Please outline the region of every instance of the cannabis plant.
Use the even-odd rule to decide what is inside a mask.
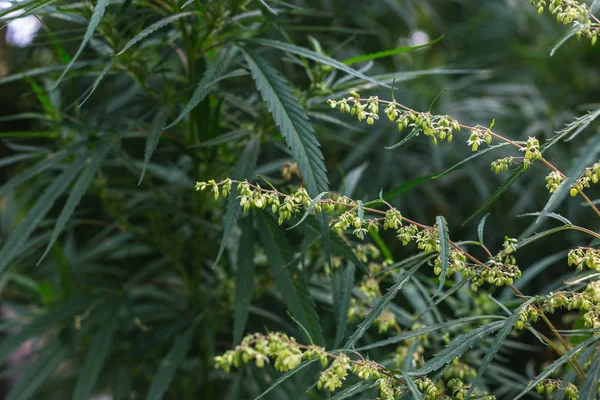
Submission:
[[[597,51],[599,2],[564,0],[521,2],[462,2],[451,7],[460,14],[473,7],[472,19],[524,23],[546,57],[566,57],[527,83],[477,57],[457,62],[445,53],[456,31],[445,5],[411,0],[370,5],[317,1],[117,1],[75,2],[35,0],[6,4],[0,15],[6,25],[33,16],[41,27],[32,43],[3,53],[2,93],[25,94],[0,120],[3,130],[2,236],[0,262],[3,321],[0,354],[8,381],[6,399],[88,399],[101,394],[113,399],[327,398],[516,399],[526,396],[592,400],[600,394],[600,212],[595,195],[600,177],[600,106],[592,104],[600,82]],[[407,40],[396,42],[399,20],[428,27],[436,36],[414,29]],[[538,88],[553,85],[569,94],[543,96]],[[497,38],[483,33],[472,40],[479,49]],[[510,55],[517,65],[527,56],[515,49]],[[582,86],[575,70],[587,71],[588,84]],[[553,76],[571,60],[570,75]],[[488,52],[495,65],[501,65],[498,55]],[[379,22],[397,15],[384,29]],[[499,175],[505,180],[492,191]]]

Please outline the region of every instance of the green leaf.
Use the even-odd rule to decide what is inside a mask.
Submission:
[[[253,133],[249,130],[239,129],[240,130],[235,130],[222,135],[214,139],[208,140],[189,147],[190,148],[199,148],[212,146],[228,142]]]
[[[551,58],[556,52],[567,40],[575,35],[584,29],[584,26],[580,24],[575,24],[574,27],[564,34],[555,45],[552,49],[550,53]]]
[[[20,253],[22,246],[24,246],[30,235],[41,222],[56,200],[60,196],[66,191],[70,183],[83,167],[86,161],[84,157],[80,157],[77,161],[56,178],[53,182],[38,199],[21,222],[6,241],[0,251],[0,273],[2,273],[6,268]]]
[[[589,9],[590,13],[594,13],[598,11],[600,11],[600,0],[594,0],[590,6],[591,7]]]
[[[54,166],[67,157],[72,155],[84,145],[82,144],[77,144],[66,149],[55,153],[50,153],[43,159],[39,161],[32,166],[19,173],[2,186],[0,188],[0,196],[5,196],[13,189],[19,185],[36,176],[47,169]]]
[[[88,25],[82,41],[77,51],[61,74],[58,79],[54,84],[52,89],[56,89],[68,72],[73,66],[76,61],[89,41],[92,37],[104,14],[106,7],[110,0],[97,0],[92,16]]]
[[[148,393],[147,400],[158,400],[162,399],[175,375],[176,371],[183,362],[193,340],[195,330],[193,326],[185,332],[177,336],[169,352],[161,362],[155,375]]]
[[[334,59],[310,50],[290,44],[278,41],[263,39],[253,39],[249,42],[262,46],[272,47],[287,52],[327,65],[353,76],[362,79],[375,85],[390,88],[390,86],[384,83],[382,83]]]
[[[443,288],[445,281],[449,262],[450,248],[450,242],[448,228],[446,220],[443,216],[436,216],[436,223],[438,234],[440,246],[441,269],[439,286],[437,291],[435,295],[437,295]]]
[[[405,381],[410,393],[411,393],[412,399],[417,400],[424,399],[423,394],[419,391],[411,377],[408,373],[402,372],[402,376],[404,377]]]
[[[465,397],[468,400],[474,389],[475,389],[478,382],[482,377],[496,354],[500,349],[507,337],[512,331],[514,326],[518,319],[520,311],[529,305],[534,299],[533,298],[522,304],[503,322],[503,326],[493,342],[486,350],[485,356],[481,362],[475,379],[471,382],[471,386],[468,391]]]
[[[562,222],[566,225],[573,225],[572,222],[562,215],[551,212],[550,213],[546,212],[537,212],[533,213],[528,213],[517,215],[517,217],[534,216],[546,216],[552,218],[553,218]]]
[[[587,371],[587,376],[585,381],[579,392],[579,400],[597,400],[598,387],[600,382],[600,354],[596,354],[596,355]]]
[[[165,18],[158,21],[149,26],[140,32],[129,41],[117,54],[118,55],[122,54],[140,41],[156,31],[157,30],[182,18],[190,16],[194,14],[194,12],[184,12],[182,13],[176,14]]]
[[[329,191],[325,165],[319,143],[315,137],[313,129],[306,115],[287,80],[265,60],[244,48],[244,56],[251,71],[252,76],[261,95],[286,141],[294,158],[297,162],[308,192],[311,197],[316,196],[319,192]]]
[[[384,147],[385,149],[390,150],[398,148],[412,138],[416,136],[416,135],[420,130],[420,128],[413,128],[411,132],[399,142],[393,145],[388,147]]]
[[[485,203],[485,204],[468,217],[463,224],[463,226],[493,203],[525,172],[525,170],[522,165],[516,169],[492,195]]]
[[[106,75],[115,63],[115,59],[113,59],[106,64],[102,71],[101,70],[96,79],[88,90],[86,90],[87,94],[86,95],[84,91],[85,98],[78,104],[78,108],[82,107],[84,103],[88,100],[98,87],[101,82]]]
[[[495,321],[482,326],[458,337],[444,349],[438,353],[430,360],[425,363],[424,366],[409,374],[416,376],[420,376],[428,374],[441,368],[450,363],[454,358],[459,357],[470,348],[487,336],[501,327],[504,323],[504,321]]]
[[[470,156],[462,160],[446,170],[436,175],[433,175],[432,179],[437,179],[448,174],[467,162],[484,154],[495,149],[509,145],[511,143],[501,143],[496,145],[488,147],[482,150],[478,151],[474,153]]]
[[[326,192],[322,192],[315,197],[311,202],[307,208],[301,219],[294,225],[286,229],[290,230],[296,227],[302,223],[310,214],[313,210],[318,202],[325,196],[329,193],[325,191]]]
[[[361,393],[365,392],[378,386],[380,384],[376,381],[363,380],[343,390],[338,392],[335,396],[332,397],[328,400],[343,400],[348,399]]]
[[[191,99],[174,121],[170,124],[164,127],[163,129],[167,129],[176,125],[190,112],[204,100],[211,90],[211,83],[221,77],[234,59],[237,53],[237,48],[227,47],[221,50],[220,50],[216,57],[210,62],[207,69],[192,95]]]
[[[53,343],[46,348],[35,360],[32,364],[26,367],[23,373],[13,387],[5,399],[8,400],[28,400],[37,392],[46,380],[59,366],[68,356],[68,349],[61,344],[56,338]]]
[[[90,157],[85,161],[88,163],[70,191],[69,196],[56,222],[49,242],[44,252],[38,261],[37,266],[42,261],[50,250],[65,226],[83,196],[86,192],[95,176],[97,170],[104,159],[110,150],[118,141],[116,138],[101,145],[91,153]]]
[[[536,221],[537,224],[546,213],[551,213],[560,205],[567,195],[571,187],[580,176],[584,173],[585,169],[597,160],[597,156],[600,151],[600,131],[596,135],[592,136],[586,145],[583,146],[581,154],[574,160],[572,166],[568,169],[567,178],[559,186],[551,196],[542,211],[542,212]]]
[[[242,211],[237,199],[238,195],[237,185],[232,185],[232,190],[228,197],[225,215],[223,225],[223,236],[217,256],[213,265],[217,265],[223,254],[225,247],[240,216]],[[259,136],[255,136],[249,141],[240,157],[233,174],[233,179],[242,180],[254,176],[256,165],[260,151],[260,140]]]
[[[278,290],[286,304],[289,312],[301,325],[305,327],[316,344],[323,346],[324,340],[319,323],[319,318],[309,292],[307,284],[302,274],[292,271],[290,267],[283,267],[289,260],[293,259],[293,251],[285,236],[284,232],[277,225],[275,221],[264,213],[260,213],[261,218],[258,219],[260,239],[266,254],[273,273]]]
[[[355,264],[348,262],[345,268],[337,268],[333,271],[332,282],[332,288],[334,312],[336,323],[336,334],[333,347],[338,348],[345,336],[348,317],[348,311],[350,304],[352,289],[354,285]]]
[[[235,278],[235,308],[233,338],[233,343],[237,345],[241,340],[246,325],[253,292],[254,268],[254,242],[255,234],[251,216],[242,221],[242,233],[238,249],[237,268]]]
[[[443,34],[437,38],[431,41],[424,44],[413,46],[401,47],[393,49],[372,53],[359,56],[347,59],[342,62],[347,65],[356,63],[390,56],[403,53],[408,52],[427,47],[436,43],[440,41],[444,36]]]
[[[165,105],[161,107],[153,119],[151,127],[147,134],[146,139],[144,157],[144,162],[140,177],[138,183],[138,187],[142,181],[146,171],[149,161],[157,146],[162,132],[162,127],[166,123],[169,113],[169,107]]]
[[[515,397],[514,400],[521,398],[538,385],[541,381],[545,379],[549,376],[556,370],[566,363],[574,357],[583,349],[599,340],[600,340],[600,335],[596,335],[588,339],[584,342],[578,345],[562,355],[561,357],[556,360],[550,365],[544,368],[543,372],[534,379],[530,381],[526,388]]]
[[[484,216],[483,216],[478,225],[477,231],[478,233],[478,239],[481,244],[485,243],[484,242],[484,235],[483,237],[484,231],[485,223],[490,214],[491,213],[488,213]]]
[[[113,340],[119,326],[117,315],[110,315],[103,323],[100,329],[93,339],[89,353],[87,355],[83,368],[79,371],[79,375],[73,396],[73,400],[88,400],[91,396],[96,386],[100,373],[109,354],[112,348]],[[116,312],[116,310],[111,309],[111,312]]]
[[[372,309],[350,337],[343,347],[346,349],[353,349],[355,345],[366,332],[375,320],[393,299],[401,288],[407,283],[415,272],[424,264],[429,261],[430,257],[428,257],[415,265],[411,270],[403,272],[397,279],[397,282],[386,292],[372,308]]]
[[[303,369],[312,364],[318,361],[318,359],[313,359],[309,361],[305,361],[301,363],[295,368],[288,372],[283,375],[278,379],[266,390],[261,394],[254,399],[257,400],[263,397],[274,389],[279,385]]]

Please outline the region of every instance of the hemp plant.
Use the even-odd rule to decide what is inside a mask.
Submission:
[[[516,154],[497,159],[491,163],[491,169],[496,175],[514,169],[511,176],[493,197],[492,202],[520,175],[540,164],[549,170],[544,183],[551,195],[543,211],[533,214],[540,220],[550,216],[563,222],[563,226],[523,238],[505,237],[501,248],[493,252],[483,242],[484,217],[479,227],[479,241],[450,241],[448,224],[443,216],[437,216],[434,226],[416,221],[380,197],[367,203],[331,192],[310,195],[302,186],[290,194],[282,193],[267,181],[268,189],[247,180],[232,180],[197,182],[196,190],[210,190],[216,198],[231,196],[233,184],[237,186],[234,203],[256,218],[269,219],[268,213],[280,225],[292,225],[287,229],[298,229],[312,213],[318,219],[325,216],[329,230],[321,233],[351,246],[349,235],[363,242],[370,236],[381,245],[380,232],[392,231],[402,246],[413,246],[418,253],[406,262],[393,263],[391,259],[379,260],[381,249],[370,243],[353,245],[352,256],[330,257],[325,247],[322,273],[331,278],[333,287],[340,284],[337,273],[351,280],[340,321],[358,321],[358,326],[342,347],[338,339],[331,350],[315,343],[310,330],[291,309],[291,316],[308,344],[304,344],[281,332],[248,334],[238,345],[215,358],[215,367],[227,372],[253,361],[259,369],[272,362],[275,370],[286,374],[267,389],[266,394],[297,372],[318,361],[323,369],[316,382],[317,389],[340,393],[334,398],[344,398],[376,387],[382,400],[409,398],[440,399],[497,398],[479,385],[492,361],[509,335],[525,330],[556,353],[557,359],[546,369],[526,383],[514,398],[520,398],[532,392],[551,397],[557,391],[566,399],[594,399],[600,393],[600,250],[594,247],[600,241],[600,234],[591,229],[574,224],[553,212],[568,192],[572,198],[579,196],[600,219],[600,210],[586,192],[600,180],[599,133],[590,142],[590,147],[566,175],[543,154],[573,129],[566,129],[544,142],[533,136],[524,141],[513,140],[494,131],[494,121],[488,126],[463,124],[451,116],[415,110],[395,100],[392,89],[392,100],[383,100],[376,96],[363,97],[354,90],[349,96],[326,101],[330,108],[357,118],[358,122],[372,126],[385,117],[401,132],[408,132],[405,138],[386,149],[395,150],[414,137],[427,136],[433,145],[453,142],[466,143],[474,154],[469,159],[477,157],[492,149],[508,145],[517,149]],[[415,315],[404,328],[394,312],[392,300],[426,264],[439,281],[438,293],[445,287],[454,285],[430,309],[465,285],[473,293],[507,287],[521,302],[512,310],[500,305],[509,315],[498,320],[489,316],[487,322],[451,339],[450,331],[433,339],[429,333],[444,328],[444,324],[427,328],[420,320],[423,314]],[[564,230],[584,232],[592,246],[579,246],[569,251],[562,264],[593,272],[568,282],[562,290],[528,296],[515,286],[522,274],[517,262],[519,250],[537,240]],[[560,23],[573,24],[577,37],[585,36],[595,45],[600,28],[598,20],[585,4],[574,1],[531,1],[541,15],[546,6]],[[473,367],[468,361],[468,349],[493,332],[498,332],[480,361]],[[558,310],[578,313],[583,329],[567,331],[557,329]],[[393,362],[372,361],[364,351],[396,344]],[[361,347],[355,346],[374,324],[378,334],[390,337]],[[363,266],[363,279],[352,289],[355,261]],[[563,334],[577,331],[586,338],[573,346]],[[466,250],[466,243],[483,249],[483,256]],[[382,287],[389,279],[394,282],[383,295]],[[541,323],[551,335],[547,336],[538,328]],[[358,383],[345,386],[345,379]]]

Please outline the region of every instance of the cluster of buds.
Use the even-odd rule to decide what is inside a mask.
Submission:
[[[600,28],[591,23],[589,11],[586,5],[574,0],[553,0],[549,1],[543,0],[531,0],[531,5],[535,6],[539,14],[542,14],[546,6],[552,14],[556,16],[557,22],[565,24],[565,25],[573,23],[578,25],[580,29],[577,35],[578,40],[582,36],[584,36],[591,40],[591,45],[595,44],[600,33]]]
[[[600,307],[599,298],[596,294],[594,283],[591,288],[583,292],[562,292],[552,293],[545,297],[536,298],[537,303],[543,313],[553,313],[556,309],[579,310],[584,312],[582,319],[586,327],[597,329],[600,328]],[[519,330],[523,329],[528,321],[536,322],[539,316],[539,309],[530,305],[520,310],[519,318],[514,327]]]
[[[596,184],[600,179],[600,161],[591,167],[586,168],[586,169],[580,178],[579,177],[573,186],[570,191],[571,196],[575,196],[585,188],[589,188],[591,183]]]
[[[568,265],[571,266],[575,265],[579,271],[582,269],[584,264],[589,268],[593,269],[600,270],[600,250],[598,249],[583,247],[579,247],[569,251],[568,256]]]
[[[342,386],[343,382],[348,374],[348,370],[350,369],[350,360],[347,355],[341,354],[332,362],[331,366],[321,373],[317,385],[319,389],[326,389],[333,392],[338,388]]]
[[[536,387],[536,391],[541,395],[551,396],[554,391],[559,390],[564,390],[564,398],[567,400],[577,400],[579,397],[578,388],[574,384],[554,379],[543,379]]]
[[[231,179],[228,178],[222,182],[217,184],[215,180],[210,180],[206,182],[197,182],[195,186],[196,191],[201,191],[209,187],[213,193],[215,200],[219,199],[220,193],[223,197],[227,197],[231,193],[232,183]],[[221,188],[218,187],[221,186]]]
[[[378,381],[379,384],[380,396],[377,400],[393,400],[401,398],[406,392],[403,388],[398,385],[393,379],[389,378],[383,378]]]
[[[526,143],[524,148],[523,146],[520,150],[525,152],[525,154],[523,162],[523,166],[526,171],[535,160],[542,160],[543,158],[541,153],[539,149],[540,145],[538,140],[534,137],[529,137]]]
[[[447,385],[452,391],[453,396],[458,400],[462,400],[465,399],[468,392],[470,388],[470,385],[466,385],[461,379],[453,378],[448,381]],[[478,393],[477,396],[472,397],[484,400],[495,400],[496,396],[485,393]]]
[[[490,145],[493,138],[490,129],[482,127],[478,125],[470,130],[470,134],[467,143],[471,148],[473,152],[477,151],[480,145],[485,142],[486,144]]]
[[[454,131],[460,131],[460,125],[455,119],[447,115],[433,115],[428,112],[417,112],[406,108],[402,108],[396,101],[386,102],[387,104],[384,111],[389,120],[395,123],[400,131],[408,127],[414,129],[418,129],[418,132],[423,132],[426,136],[430,137],[433,143],[437,145],[437,140],[452,140]],[[372,96],[367,99],[361,99],[358,93],[351,91],[352,96],[337,101],[329,99],[328,104],[333,108],[339,108],[342,113],[349,112],[352,116],[356,115],[359,121],[366,120],[367,124],[372,125],[378,118],[380,99],[376,96]],[[350,106],[349,102],[353,102],[353,107]]]
[[[408,225],[400,228],[396,231],[398,239],[401,241],[404,246],[408,245],[411,241],[415,239],[417,234],[419,231],[418,227],[414,225]]]
[[[415,380],[416,387],[424,394],[424,400],[433,400],[439,398],[441,394],[439,389],[429,378],[425,377],[420,377]]]
[[[515,159],[511,156],[496,160],[491,163],[491,169],[497,174],[498,174],[503,171],[506,172],[513,163]]]
[[[563,181],[564,179],[563,177],[559,172],[555,171],[551,171],[547,177],[546,178],[546,187],[549,191],[551,193],[555,192]]]
[[[231,367],[238,367],[251,361],[254,360],[257,367],[261,368],[271,360],[275,360],[274,365],[275,369],[281,372],[287,372],[297,367],[303,359],[311,359],[318,358],[327,361],[325,349],[314,346],[304,353],[299,347],[294,338],[281,333],[272,333],[268,335],[254,334],[246,336],[241,343],[232,350],[226,351],[223,355],[215,357],[215,367],[224,370],[226,373],[230,372]]]

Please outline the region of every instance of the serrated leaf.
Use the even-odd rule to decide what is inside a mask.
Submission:
[[[542,213],[550,213],[560,205],[569,192],[570,188],[585,170],[585,169],[597,160],[597,156],[600,151],[600,131],[599,133],[591,137],[587,144],[582,147],[582,152],[574,161],[567,174],[567,178],[563,181],[551,196],[542,211]],[[543,215],[539,215],[535,223],[539,223]]]
[[[85,162],[85,157],[80,157],[77,161],[56,178],[53,182],[38,199],[18,226],[13,231],[0,250],[0,273],[2,273],[6,268],[19,254],[22,247],[27,241],[30,235],[41,222],[52,206],[58,197],[62,195],[67,189],[70,183],[84,166]]]
[[[399,142],[393,145],[388,147],[384,147],[385,149],[390,150],[398,148],[412,138],[416,136],[416,135],[420,130],[420,128],[413,128],[411,132]]]
[[[297,163],[308,192],[311,197],[316,196],[319,192],[329,191],[325,166],[319,144],[314,135],[314,131],[303,109],[286,79],[265,60],[247,49],[243,49],[244,56],[251,71],[252,76],[261,95],[286,141]]]
[[[462,160],[446,170],[436,175],[433,175],[432,179],[437,179],[448,174],[467,162],[484,154],[488,152],[504,146],[510,145],[510,143],[501,143],[496,145],[488,147],[482,150],[478,151],[470,156]]]
[[[533,213],[528,213],[517,215],[517,217],[534,216],[546,216],[552,218],[553,218],[562,222],[566,225],[573,225],[572,222],[562,215],[551,212],[550,213],[546,212],[537,212]]]
[[[148,393],[147,400],[158,400],[162,399],[173,379],[178,368],[183,362],[192,342],[194,335],[195,329],[192,327],[185,332],[177,336],[169,352],[161,362],[155,375]]]
[[[470,387],[465,397],[468,400],[474,389],[475,389],[478,382],[482,377],[496,354],[502,346],[508,335],[512,332],[513,328],[519,317],[520,311],[529,305],[534,299],[533,298],[522,304],[503,322],[503,326],[493,342],[487,349],[485,353],[485,356],[481,362],[476,376],[472,382]]]
[[[393,49],[362,55],[344,60],[343,63],[347,65],[370,60],[377,59],[394,55],[412,51],[426,47],[430,46],[440,41],[444,36],[443,34],[437,38],[433,40],[423,44],[412,46],[401,47]]]
[[[598,389],[600,382],[600,354],[596,354],[596,355],[587,371],[587,376],[585,381],[579,391],[579,400],[593,400],[597,399]]]
[[[390,88],[390,86],[384,83],[382,83],[336,60],[305,48],[300,47],[290,44],[278,41],[263,39],[252,39],[251,42],[261,46],[271,47],[313,60],[319,63],[327,65],[346,73],[369,82],[375,85]]]
[[[152,122],[151,127],[147,134],[145,143],[144,162],[138,183],[138,187],[142,181],[146,171],[149,161],[157,146],[162,132],[162,128],[167,120],[169,113],[169,107],[165,105],[161,107],[155,116]]]
[[[406,284],[417,270],[431,258],[429,257],[414,265],[410,270],[404,272],[398,277],[397,281],[393,286],[389,288],[385,295],[380,298],[378,302],[374,305],[369,313],[359,325],[355,331],[350,337],[343,347],[345,349],[353,349],[355,345],[366,332],[375,320],[387,306],[395,297],[400,289]]]
[[[463,224],[463,226],[494,202],[525,172],[525,170],[522,165],[515,170],[508,178],[506,178],[504,182],[479,209],[472,214],[467,218]]]
[[[435,295],[437,295],[443,288],[445,281],[449,262],[450,250],[450,242],[448,228],[446,220],[443,216],[436,216],[436,224],[438,233],[440,248],[441,269],[439,286],[437,291]]]
[[[278,379],[267,389],[261,394],[254,399],[257,400],[263,397],[274,389],[279,385],[303,369],[312,364],[318,361],[318,359],[313,359],[309,361],[305,361],[301,363],[295,368],[288,372],[284,374]]]
[[[600,335],[596,335],[588,339],[582,343],[573,348],[564,354],[550,365],[544,368],[544,371],[540,374],[534,379],[530,381],[526,388],[515,397],[514,400],[521,398],[538,385],[541,381],[549,376],[556,370],[573,358],[580,351],[586,347],[594,343],[600,339]]]
[[[424,398],[423,394],[419,391],[411,376],[408,373],[402,372],[402,375],[406,382],[406,386],[408,387],[410,394],[411,392],[412,399],[419,400]]]
[[[482,326],[458,337],[444,349],[436,354],[433,358],[425,363],[424,366],[409,374],[416,376],[422,376],[438,370],[451,362],[454,358],[459,357],[484,338],[501,327],[504,323],[504,321],[497,321]]]
[[[49,154],[43,159],[39,161],[32,166],[24,170],[13,177],[6,183],[0,187],[0,196],[5,196],[11,190],[30,179],[38,175],[45,170],[54,166],[69,156],[73,155],[75,151],[76,151],[83,147],[83,144],[77,144],[64,150]]]
[[[290,230],[296,227],[302,223],[310,214],[314,209],[317,203],[326,195],[328,195],[328,192],[322,192],[319,194],[314,198],[306,209],[305,212],[300,220],[294,225],[286,229]]]
[[[251,215],[241,223],[242,233],[238,249],[237,268],[235,278],[235,308],[233,338],[233,343],[237,345],[241,340],[246,325],[253,292],[254,270],[254,241],[255,235]]]
[[[223,254],[225,247],[238,220],[242,211],[237,199],[238,195],[237,185],[232,185],[232,189],[227,200],[227,205],[223,225],[223,236],[217,256],[213,265],[217,265]],[[246,179],[253,176],[260,151],[260,140],[259,136],[255,136],[249,141],[240,157],[233,174],[233,179],[240,180]]]
[[[378,386],[380,384],[376,381],[363,380],[343,390],[338,392],[335,396],[332,397],[328,400],[343,400],[348,399],[354,396],[365,392]]]
[[[5,399],[8,400],[28,400],[34,395],[45,381],[59,366],[68,356],[68,349],[61,344],[56,338],[53,343],[46,348],[35,360],[32,364],[26,367],[19,379],[11,389]]]
[[[302,274],[296,273],[288,267],[283,268],[293,257],[293,251],[283,232],[273,219],[261,212],[258,227],[261,242],[270,264],[278,290],[286,304],[290,314],[304,326],[316,344],[323,346],[324,340],[319,323],[319,318],[309,292],[307,284]]]
[[[336,323],[336,334],[333,347],[338,348],[345,336],[348,317],[348,311],[350,304],[352,289],[354,285],[355,264],[348,262],[345,268],[338,268],[333,271],[332,282],[332,289],[334,312]]]
[[[210,62],[206,71],[197,86],[191,98],[182,111],[172,123],[164,127],[163,129],[167,129],[176,125],[190,112],[203,101],[210,92],[212,88],[211,83],[218,79],[230,65],[237,53],[237,48],[233,47],[227,47],[221,50],[220,50],[216,57]]]
[[[86,161],[88,164],[84,169],[71,190],[68,198],[56,222],[49,242],[44,252],[38,261],[37,266],[43,260],[50,250],[60,234],[93,180],[96,172],[102,162],[110,150],[119,140],[113,139],[99,146],[90,156]]]
[[[73,396],[73,400],[88,400],[91,396],[96,386],[100,373],[109,354],[112,349],[113,340],[118,328],[118,318],[115,316],[110,316],[102,325],[100,329],[94,337],[90,350],[87,355],[85,362],[81,370],[79,370],[79,375]]]
[[[574,27],[564,34],[555,45],[552,49],[550,53],[551,58],[561,46],[570,38],[578,33],[584,29],[584,26],[580,24],[575,24]]]
[[[118,55],[122,54],[130,48],[157,30],[182,18],[190,16],[194,14],[194,12],[184,12],[177,14],[173,15],[160,20],[156,22],[144,29],[132,38],[117,54]]]
[[[71,59],[69,63],[63,71],[56,82],[54,83],[53,88],[54,90],[58,86],[69,71],[73,66],[76,61],[81,54],[88,42],[92,37],[104,14],[106,7],[110,0],[97,0],[92,16],[88,25],[82,41],[78,49],[75,54]]]
[[[484,242],[483,240],[484,236],[483,235],[484,231],[485,223],[490,214],[491,213],[489,213],[484,216],[483,216],[478,225],[477,231],[478,233],[478,239],[481,244],[485,243]]]
[[[95,80],[88,90],[86,90],[87,94],[84,92],[85,97],[83,99],[77,106],[79,108],[83,106],[92,95],[98,87],[101,82],[112,67],[115,63],[115,59],[112,59],[100,72]]]

